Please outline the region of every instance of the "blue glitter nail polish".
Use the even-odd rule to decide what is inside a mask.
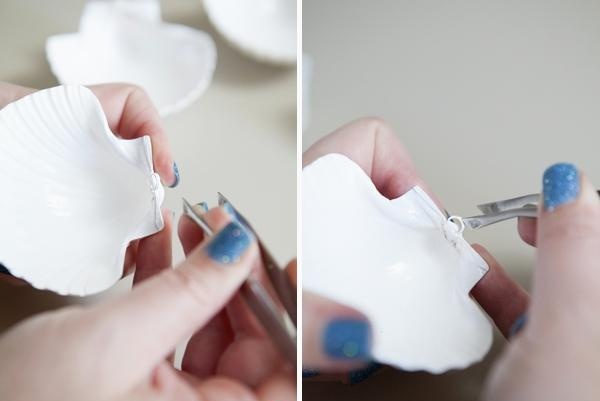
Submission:
[[[205,250],[209,257],[219,263],[225,265],[236,263],[245,251],[251,244],[253,240],[252,235],[240,224],[234,221],[230,223],[213,237]]]
[[[229,202],[225,202],[222,206],[225,211],[236,221],[240,223],[250,231],[252,231],[251,227],[247,220],[241,215],[237,212]]]
[[[545,210],[552,211],[557,207],[571,202],[576,199],[580,191],[579,172],[575,165],[568,163],[558,163],[551,166],[544,172],[543,179],[543,197]]]
[[[180,180],[180,175],[178,167],[176,162],[174,162],[173,165],[173,171],[175,178],[174,182],[168,187],[172,188],[176,187],[179,184]]]
[[[348,377],[350,384],[356,384],[361,382],[367,379],[372,376],[376,372],[378,371],[384,366],[380,364],[375,362],[371,362],[365,369],[350,372]]]
[[[226,202],[225,201],[222,206],[225,211],[233,218],[237,220],[238,218],[237,214],[230,203]]]
[[[324,333],[323,342],[324,352],[329,356],[336,359],[360,359],[364,360],[370,358],[370,343],[371,341],[370,328],[367,322],[361,320],[347,319],[338,319],[330,322],[327,326]]]
[[[509,339],[513,337],[520,332],[525,325],[527,321],[528,317],[526,313],[524,313],[517,318],[511,327],[509,331]]]

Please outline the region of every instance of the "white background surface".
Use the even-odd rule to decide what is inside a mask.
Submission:
[[[175,210],[178,219],[181,212],[181,196],[195,203],[204,200],[215,206],[217,190],[223,192],[252,222],[278,261],[283,264],[296,255],[296,70],[263,66],[239,54],[233,50],[217,35],[204,14],[199,0],[163,1],[163,18],[170,22],[181,23],[209,32],[216,41],[218,57],[213,83],[202,97],[186,109],[165,119],[165,125],[181,175],[181,184],[175,189],[166,189],[165,207]],[[76,31],[83,1],[75,0],[46,1],[42,0],[16,0],[0,2],[0,47],[2,54],[0,65],[0,80],[40,88],[57,85],[45,60],[44,45],[46,37],[56,34]],[[25,287],[16,287],[0,284],[0,330],[33,313],[71,303],[90,302],[128,289],[129,280],[123,280],[114,290],[86,299],[67,298]],[[182,251],[177,240],[174,249],[175,261],[182,260]]]
[[[328,0],[304,0],[303,5],[303,51],[315,59],[311,101],[311,126],[304,133],[303,145],[305,149],[319,138],[348,121],[366,115],[376,115],[384,118],[393,126],[413,157],[419,171],[451,213],[465,216],[478,213],[475,204],[540,191],[542,170],[555,161],[571,161],[581,167],[596,183],[600,184],[599,134],[600,128],[600,3],[591,1],[486,1]],[[313,383],[304,387],[305,400],[477,400],[484,374],[494,356],[494,351],[486,361],[465,371],[438,376],[416,373],[384,372],[361,384],[349,387],[331,383]],[[467,239],[485,244],[513,276],[526,283],[533,265],[533,250],[518,239],[514,220],[467,234]],[[496,350],[503,345],[503,341],[496,341]]]

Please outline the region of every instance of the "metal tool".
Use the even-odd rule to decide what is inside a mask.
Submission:
[[[517,217],[537,217],[537,208],[540,197],[540,194],[532,194],[530,195],[520,196],[516,198],[506,199],[494,202],[486,203],[477,206],[477,208],[483,212],[480,216],[463,217],[461,223],[470,228],[475,230],[479,228]],[[456,217],[450,220],[456,222]]]
[[[477,207],[484,214],[469,217],[449,216],[448,220],[458,225],[461,232],[467,227],[473,229],[477,229],[509,219],[517,217],[537,217],[537,209],[540,197],[540,194],[532,194],[524,196],[477,205]]]
[[[296,365],[296,293],[285,273],[275,261],[264,245],[253,228],[243,216],[220,192],[218,196],[219,205],[226,205],[235,215],[236,219],[255,235],[260,250],[261,258],[269,279],[279,299],[275,300],[268,291],[258,279],[249,276],[241,287],[242,296],[265,330],[284,357],[294,366]],[[183,212],[199,226],[206,236],[212,236],[214,232],[201,214],[187,200],[183,198]],[[283,305],[283,310],[279,305]]]
[[[517,217],[525,217],[536,218],[538,211],[538,205],[542,194],[531,194],[523,196],[477,205],[477,208],[484,214],[475,216],[467,217],[463,218],[459,216],[448,216],[448,219],[458,225],[460,231],[466,227],[473,229],[477,229],[509,219]],[[600,195],[600,191],[596,192]]]

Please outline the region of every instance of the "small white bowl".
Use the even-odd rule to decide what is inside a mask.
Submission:
[[[262,62],[279,65],[295,65],[297,59],[296,26],[296,17],[297,13],[296,0],[204,0],[204,8],[214,26],[231,45],[251,57]]]

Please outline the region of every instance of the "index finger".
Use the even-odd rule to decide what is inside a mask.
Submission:
[[[110,129],[126,140],[148,135],[151,139],[153,160],[154,166],[164,183],[172,187],[177,185],[179,180],[178,171],[172,157],[168,139],[159,114],[156,108],[144,90],[137,86],[129,84],[102,84],[89,87],[99,100],[106,115]]]
[[[380,193],[390,199],[399,197],[416,185],[424,189],[443,211],[442,205],[418,174],[409,154],[391,127],[381,119],[370,117],[354,121],[343,126],[314,144],[303,154],[303,167],[328,153],[337,153],[345,155],[359,165],[371,179]]]

